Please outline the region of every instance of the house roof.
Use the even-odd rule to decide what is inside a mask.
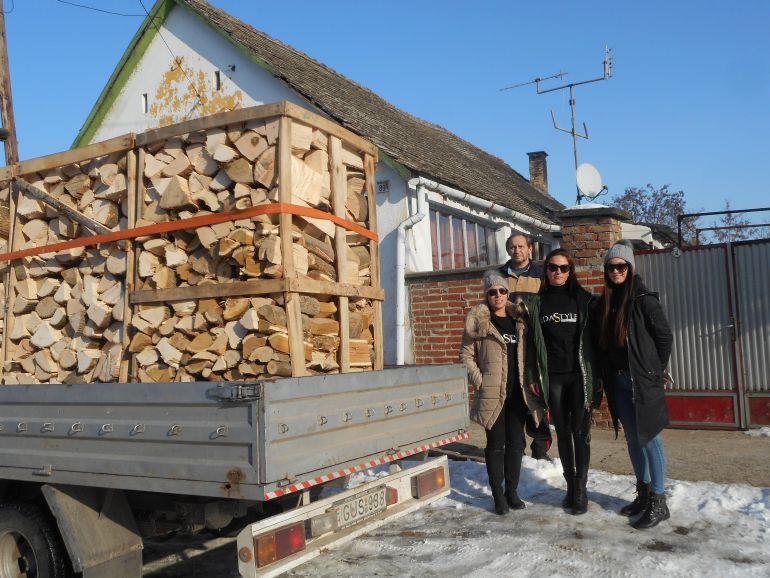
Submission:
[[[241,48],[251,59],[288,85],[315,106],[337,122],[371,141],[389,157],[412,171],[481,198],[515,210],[548,223],[559,222],[553,214],[565,207],[552,197],[534,187],[521,175],[501,159],[486,152],[440,126],[422,120],[394,106],[370,90],[347,78],[305,54],[271,37],[203,0],[172,0],[179,5],[188,7],[221,34]],[[150,18],[164,18],[169,14],[168,0],[159,0],[125,54],[111,80],[126,66],[132,48],[141,46],[143,33],[155,31],[147,25]],[[104,91],[95,109],[107,105]],[[101,116],[92,111],[87,123]]]

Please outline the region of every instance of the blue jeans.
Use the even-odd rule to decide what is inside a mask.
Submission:
[[[660,494],[664,493],[666,458],[661,436],[657,435],[644,446],[640,446],[637,435],[637,424],[633,398],[632,382],[627,374],[618,374],[612,377],[612,385],[614,392],[616,410],[624,431],[630,459],[637,481],[651,484],[653,493]]]

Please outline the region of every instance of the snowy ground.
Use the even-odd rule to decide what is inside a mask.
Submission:
[[[770,437],[770,427],[762,427],[757,429],[748,430],[743,433],[753,437]]]
[[[633,495],[634,479],[592,470],[589,477],[589,512],[582,516],[570,516],[559,507],[565,487],[558,461],[551,464],[524,458],[520,493],[528,508],[500,517],[491,512],[492,500],[487,486],[485,465],[473,462],[450,462],[452,490],[451,496],[365,536],[340,549],[327,552],[293,571],[290,575],[316,578],[344,576],[477,576],[595,577],[600,576],[640,577],[661,576],[770,577],[770,488],[670,480],[666,487],[672,519],[651,530],[638,531],[628,526],[628,520],[615,512]]]

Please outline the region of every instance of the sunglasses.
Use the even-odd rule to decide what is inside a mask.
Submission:
[[[606,264],[604,267],[605,271],[608,272],[616,271],[620,273],[624,273],[628,270],[629,266],[627,263],[620,263],[618,264]]]
[[[487,296],[492,297],[499,295],[507,295],[508,293],[508,289],[502,288],[494,289],[494,288],[487,291]]]
[[[562,273],[568,273],[570,269],[570,265],[566,264],[559,265],[554,263],[547,263],[546,267],[548,271],[554,273],[558,271]]]

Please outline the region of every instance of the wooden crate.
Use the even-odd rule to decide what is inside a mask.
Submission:
[[[203,118],[16,165],[14,173],[52,196],[63,199],[114,232],[107,243],[15,259],[7,277],[9,310],[20,316],[5,325],[3,357],[5,381],[153,381],[226,380],[381,369],[383,363],[380,282],[374,193],[376,147],[330,121],[285,101]],[[62,216],[29,201],[25,193],[11,199],[11,246],[16,252],[78,234],[61,223]],[[125,182],[125,193],[104,179]],[[76,189],[81,197],[72,200],[69,189]],[[32,299],[32,285],[43,293]]]

